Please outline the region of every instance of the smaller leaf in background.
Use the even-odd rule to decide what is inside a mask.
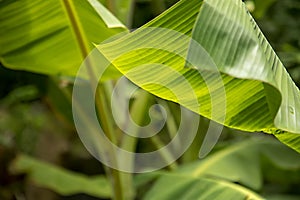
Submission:
[[[67,170],[39,160],[33,158],[25,155],[19,155],[12,164],[11,168],[14,173],[27,173],[30,180],[39,186],[50,189],[62,195],[70,195],[74,194],[83,193],[93,196],[103,198],[107,198],[111,197],[111,189],[108,180],[101,175],[93,177],[89,177],[82,174],[77,173],[73,172]]]
[[[203,160],[184,166],[178,172],[195,177],[205,177],[210,176],[220,178],[230,181],[234,182],[238,182],[255,190],[261,189],[262,185],[262,177],[260,169],[259,153],[256,147],[258,145],[252,142],[246,141],[229,147],[222,150],[210,156]]]
[[[263,183],[264,173],[261,169],[268,169],[274,166],[278,167],[280,169],[290,171],[296,170],[300,171],[300,156],[298,153],[282,144],[274,138],[262,136],[264,137],[254,137],[238,143],[232,144],[226,148],[223,149],[202,160],[184,166],[177,172],[195,177],[215,177],[220,178],[234,182],[237,182],[255,190],[261,190]],[[270,161],[272,165],[264,167],[261,161],[264,158]]]
[[[158,199],[162,200],[172,200],[176,199],[193,200],[206,200],[211,199],[215,200],[234,199],[249,199],[254,200],[263,199],[263,198],[251,191],[239,185],[224,181],[220,180],[216,180],[205,178],[198,178],[172,173],[174,174],[167,174],[162,176],[150,190],[146,195],[144,199],[147,200],[154,200]]]
[[[250,196],[254,193],[244,188],[244,186],[261,192],[265,196],[279,196],[287,194],[294,195],[292,199],[299,193],[288,193],[284,188],[291,188],[298,185],[300,169],[300,155],[293,150],[287,147],[274,138],[267,136],[261,137],[251,137],[243,142],[233,143],[202,160],[187,164],[182,165],[178,170],[171,172],[162,172],[159,174],[149,174],[145,179],[151,180],[158,178],[154,185],[146,195],[144,199],[238,199],[263,199],[262,197]],[[269,190],[270,187],[279,187],[282,189]],[[143,183],[139,179],[138,183]],[[238,182],[240,185],[233,184]]]

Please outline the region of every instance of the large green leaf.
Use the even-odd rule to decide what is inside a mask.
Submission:
[[[300,152],[300,93],[276,55],[250,15],[248,14],[244,5],[240,0],[219,1],[207,0],[202,1],[194,0],[182,0],[173,7],[146,25],[131,33],[110,43],[102,44],[97,47],[102,54],[118,69],[137,85],[159,97],[176,102],[199,114],[230,127],[247,131],[262,131],[274,134],[283,142]],[[191,36],[201,47],[190,44],[191,38],[186,36]]]
[[[88,177],[82,174],[77,173],[73,172],[67,170],[36,159],[30,157],[25,155],[19,155],[12,165],[12,170],[16,173],[27,173],[30,180],[39,186],[50,189],[60,194],[65,195],[71,195],[75,194],[82,193],[88,194],[96,197],[105,198],[111,197],[111,189],[108,180],[102,176]]]
[[[66,75],[75,76],[81,63],[93,47],[93,43],[98,43],[116,34],[126,30],[126,28],[96,0],[84,0],[80,1],[62,0],[54,0],[48,1],[38,0],[34,1],[26,0],[20,1],[10,0],[0,1],[0,62],[5,66],[13,69],[26,70],[39,73],[55,75]],[[107,78],[119,76],[119,71],[112,69],[107,74]]]

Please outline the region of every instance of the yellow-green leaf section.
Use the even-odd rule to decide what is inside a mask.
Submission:
[[[160,16],[134,32],[110,43],[102,44],[97,47],[102,54],[117,68],[133,82],[144,89],[162,98],[176,102],[199,114],[230,127],[247,131],[262,131],[274,134],[283,142],[300,152],[300,93],[278,58],[250,15],[248,14],[244,5],[241,0],[182,0]],[[191,37],[203,48],[197,48],[191,44]]]

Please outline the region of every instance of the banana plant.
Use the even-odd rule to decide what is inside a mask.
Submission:
[[[169,64],[169,67],[179,72],[191,83],[201,107],[182,102],[182,105],[204,116],[230,127],[251,132],[260,131],[273,134],[283,142],[300,152],[299,119],[299,90],[295,85],[289,75],[242,2],[238,0],[222,1],[187,1],[183,0],[155,19],[139,29],[107,44],[100,45],[96,47],[109,59],[140,46],[144,47],[146,42],[154,43],[157,49],[138,52],[128,55],[124,55],[113,62],[114,66],[107,79],[121,76],[117,69],[138,85],[142,85],[149,80],[155,81],[155,73],[150,74],[148,69],[139,68],[139,72],[125,73],[146,62]],[[97,1],[86,1],[74,2],[65,0],[54,2],[1,1],[1,62],[7,67],[54,75],[71,76],[75,75],[81,62],[93,47],[93,43],[97,44],[115,34],[127,29]],[[218,89],[207,92],[208,86],[203,83],[203,78],[198,74],[201,70],[207,72],[215,70],[198,57],[201,55],[190,42],[187,37],[179,40],[176,36],[154,34],[157,30],[153,29],[153,37],[150,31],[142,32],[147,27],[155,27],[173,30],[190,36],[204,48],[210,59],[219,71],[226,93],[226,97],[221,99],[226,101],[226,112],[222,112],[219,116],[212,116],[211,102],[207,101],[209,95]],[[170,53],[158,57],[165,45],[169,45],[168,49],[184,52],[189,60],[195,60],[196,67],[185,65],[184,60]],[[176,102],[178,99],[164,93],[161,88],[157,89],[152,85],[147,85],[144,89],[162,98]],[[186,91],[179,81],[166,73],[161,75],[179,84],[174,90],[180,94]],[[142,73],[149,74],[147,79],[139,79]],[[125,68],[125,64],[132,64],[129,59],[136,64]],[[142,61],[139,57],[139,53],[145,53]]]
[[[60,77],[76,77],[81,64],[95,47],[102,57],[104,63],[109,63],[108,68],[100,79],[101,85],[107,90],[104,81],[118,79],[122,74],[139,87],[160,98],[177,103],[194,112],[226,126],[237,129],[252,132],[263,132],[272,134],[282,142],[300,153],[300,92],[241,0],[182,0],[153,20],[133,32],[129,32],[127,28],[97,0],[71,1],[73,0],[33,1],[26,0],[22,1],[6,0],[0,2],[0,62],[6,67],[17,70],[23,70]],[[133,198],[133,192],[126,191],[126,184],[118,172],[112,170],[116,190],[113,198],[118,199]],[[107,119],[109,115],[105,103],[105,93],[100,87],[98,103],[96,102],[102,123],[106,124],[108,131],[112,125]],[[191,181],[196,183],[201,182],[208,187],[215,184],[215,180],[200,178]],[[224,185],[228,187],[239,194],[242,189],[229,184]],[[243,190],[242,195],[256,199],[255,194]],[[168,177],[162,184],[171,183],[174,177]],[[224,182],[218,182],[219,187],[223,193]]]

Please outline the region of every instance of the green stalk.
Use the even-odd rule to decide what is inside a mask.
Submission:
[[[173,170],[177,169],[178,165],[177,165],[176,161],[172,162],[173,158],[173,156],[169,151],[162,149],[161,148],[165,146],[165,145],[161,140],[159,136],[156,135],[150,138],[151,141],[157,149],[160,149],[160,153],[162,157],[165,161],[167,163],[172,163],[167,167],[171,170]]]
[[[169,105],[168,102],[165,101],[160,99],[157,99],[157,102],[160,104],[164,106],[164,108],[166,111],[168,117],[166,123],[168,130],[169,136],[170,138],[174,138],[176,135],[178,128],[178,126],[177,126],[175,118],[174,119],[175,114],[172,113]],[[179,145],[181,144],[176,144]]]
[[[181,158],[181,160],[184,164],[185,163],[191,162],[198,159],[199,151],[206,135],[209,125],[209,120],[203,117],[201,117],[199,124],[198,131],[197,129],[197,134],[195,138],[190,146]]]
[[[154,100],[149,93],[145,91],[141,91],[140,95],[137,98],[134,102],[131,108],[130,113],[132,118],[134,122],[138,124],[142,124],[145,120],[145,113],[147,113],[149,106],[150,103],[154,102]],[[124,135],[124,137],[122,140],[121,148],[131,152],[133,152],[135,149],[137,142],[138,133],[139,129],[135,126],[130,126],[130,122],[129,125],[126,129],[127,133],[128,132],[137,137],[127,136],[129,135]],[[166,162],[171,162],[169,161],[173,160],[173,155],[168,151],[164,149],[160,149],[160,153],[162,157]],[[150,138],[151,141],[157,149],[159,149],[165,145],[158,136],[154,136]],[[167,122],[167,127],[170,122],[169,126],[171,127],[172,131],[174,131],[174,124],[173,119],[168,119],[172,121]],[[176,161],[168,167],[172,170],[176,169],[177,167]],[[129,164],[130,163],[134,163],[133,158],[127,158]],[[163,102],[165,101],[161,101],[161,103]]]
[[[130,111],[131,116],[134,122],[138,124],[142,124],[144,122],[145,114],[148,110],[148,106],[150,101],[150,94],[144,91],[141,91],[141,92],[135,101],[134,101]],[[127,132],[130,132],[132,136],[133,134],[135,137],[130,136],[126,134],[125,133],[121,144],[121,148],[131,152],[135,151],[135,149],[137,142],[139,128],[135,128],[137,127],[130,125],[132,124],[128,122],[129,126],[125,128]]]
[[[79,19],[77,15],[75,7],[72,0],[63,0],[62,2],[68,16],[76,39],[80,48],[82,57],[84,60],[88,55],[90,50],[83,30]],[[100,120],[102,123],[103,129],[107,136],[113,143],[117,142],[114,136],[114,132],[112,123],[110,123],[109,112],[106,102],[104,89],[105,85],[100,84],[96,92],[96,96],[95,100],[96,106]],[[123,200],[125,195],[123,194],[127,191],[124,191],[120,175],[118,171],[114,169],[110,169],[111,176],[112,178],[111,183],[114,190],[114,200]],[[90,60],[87,60],[87,68],[90,79],[93,82],[98,82],[95,76],[92,68],[92,64]],[[116,158],[116,152],[107,151],[111,153],[110,155],[113,162],[117,163]]]

